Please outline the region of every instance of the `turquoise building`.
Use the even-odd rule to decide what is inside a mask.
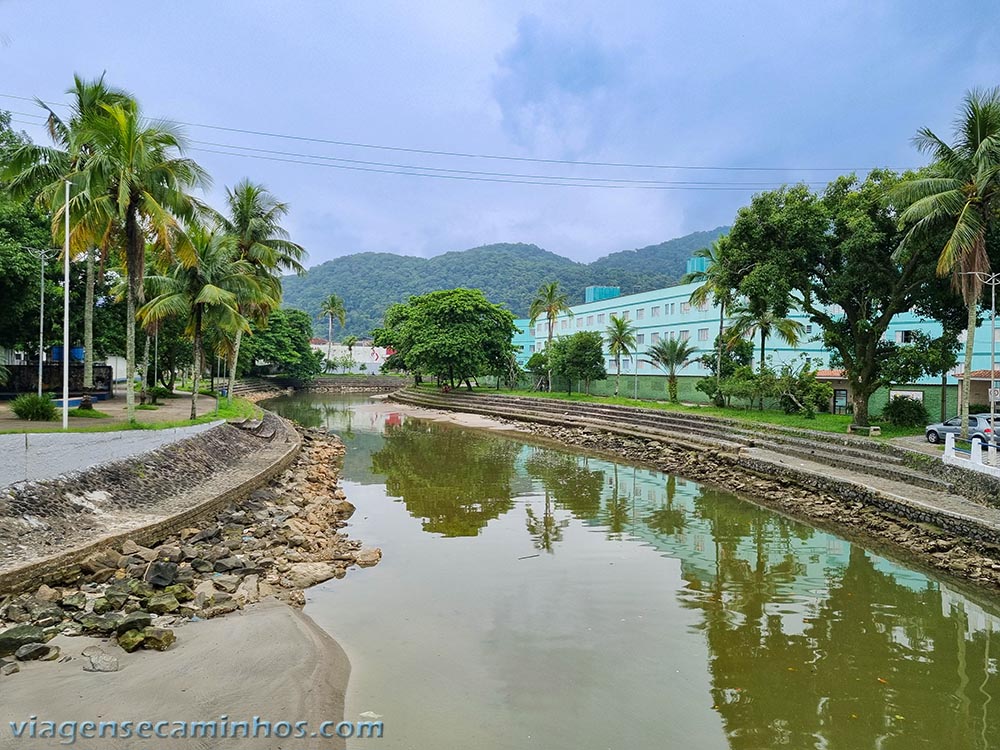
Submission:
[[[556,319],[553,337],[571,335],[579,331],[605,331],[613,314],[632,322],[636,332],[637,355],[622,359],[622,395],[662,399],[666,393],[665,375],[643,355],[651,346],[664,339],[675,338],[692,341],[701,353],[711,352],[721,325],[728,328],[729,319],[720,320],[720,308],[712,304],[697,306],[690,303],[690,296],[699,284],[691,283],[629,295],[616,294],[615,287],[590,287],[584,302],[572,306],[570,315],[563,314]],[[799,344],[792,348],[776,337],[768,338],[766,355],[777,366],[805,355],[835,391],[831,410],[842,412],[849,408],[849,388],[842,371],[832,368],[830,353],[822,344],[821,329],[800,312],[789,316],[802,322],[805,332]],[[882,390],[871,398],[870,406],[872,414],[878,414],[891,395],[905,395],[923,401],[933,416],[940,412],[942,382],[940,377],[932,377]],[[989,384],[991,322],[988,318],[976,333],[971,404],[986,403]],[[906,343],[914,332],[920,331],[934,337],[941,335],[941,325],[910,312],[895,316],[885,336],[898,343]],[[522,347],[519,361],[523,364],[534,351],[545,350],[548,321],[540,318],[533,327],[524,318],[515,322],[525,331],[514,339],[514,345]],[[696,360],[680,371],[679,396],[684,401],[706,402],[708,398],[694,387],[697,381],[711,372]],[[958,413],[958,381],[965,352],[960,351],[958,369],[949,374],[944,385],[947,411],[951,414]],[[605,351],[608,380],[593,383],[590,391],[598,396],[612,393],[616,365],[614,357]],[[702,270],[705,259],[693,258],[688,261],[688,272]],[[759,357],[759,337],[754,344]]]

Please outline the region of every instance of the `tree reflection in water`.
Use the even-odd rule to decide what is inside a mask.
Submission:
[[[400,498],[412,516],[423,519],[423,530],[451,537],[475,536],[492,520],[501,516],[513,507],[512,481],[515,473],[515,461],[523,446],[508,439],[485,435],[471,435],[466,431],[432,423],[407,420],[400,424],[385,426],[383,446],[372,454],[372,470],[385,476],[386,489],[390,495]]]

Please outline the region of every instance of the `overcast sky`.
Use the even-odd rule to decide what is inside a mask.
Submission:
[[[921,125],[947,135],[961,98],[969,87],[1000,85],[1000,3],[992,1],[822,3],[622,1],[537,2],[453,0],[378,2],[282,2],[253,0],[167,3],[0,0],[0,93],[62,101],[73,74],[100,75],[136,94],[146,113],[189,123],[401,148],[576,161],[724,167],[780,167],[790,171],[685,170],[569,165],[424,154],[267,137],[187,126],[193,149],[231,150],[237,146],[327,158],[326,164],[401,171],[397,167],[329,161],[329,157],[385,164],[512,174],[701,183],[668,190],[561,187],[420,177],[334,168],[191,150],[215,180],[209,197],[217,203],[224,187],[249,175],[293,206],[287,227],[310,252],[310,265],[356,251],[386,251],[423,256],[495,242],[529,242],[582,261],[728,223],[753,190],[800,179],[822,183],[837,173],[815,168],[907,167],[923,163],[908,141]],[[30,114],[30,102],[0,97],[0,107]],[[18,123],[36,139],[44,139],[40,128]]]

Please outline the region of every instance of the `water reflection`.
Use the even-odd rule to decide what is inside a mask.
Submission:
[[[463,562],[422,577],[417,560],[408,571],[440,609],[463,613],[447,626],[460,629],[479,612],[479,630],[437,633],[441,625],[422,633],[424,640],[439,637],[443,652],[457,639],[472,639],[461,668],[482,677],[483,695],[460,711],[501,724],[514,717],[548,749],[585,747],[566,721],[580,722],[598,745],[660,747],[662,738],[706,729],[686,681],[677,682],[675,664],[693,654],[705,671],[698,696],[732,748],[1000,748],[1000,722],[995,711],[1000,625],[995,602],[972,599],[948,585],[823,532],[722,492],[661,473],[520,443],[505,437],[410,419],[385,410],[374,417],[358,406],[321,413],[320,422],[355,433],[344,474],[350,481],[383,482],[386,496],[402,503],[418,524],[383,543],[388,547],[443,537],[464,537]],[[593,559],[628,548],[628,577]],[[521,562],[508,550],[521,542],[540,552],[540,559]],[[476,579],[477,598],[452,594],[468,578]],[[609,730],[608,716],[629,716],[629,729]],[[378,648],[395,634],[378,632]],[[504,685],[500,709],[492,690]],[[666,585],[674,608],[660,600]],[[379,598],[375,587],[365,589],[363,596]],[[546,561],[557,567],[524,567]],[[481,747],[509,747],[483,740]],[[632,624],[645,614],[644,629]]]
[[[423,530],[451,537],[477,535],[489,523],[514,507],[512,482],[515,472],[515,461],[522,447],[512,441],[487,435],[471,439],[465,431],[445,428],[433,423],[405,420],[398,424],[385,426],[383,446],[371,455],[372,470],[385,476],[386,489],[391,495],[400,498],[412,515],[423,519]]]

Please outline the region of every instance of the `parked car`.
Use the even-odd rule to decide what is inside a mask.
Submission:
[[[961,431],[961,417],[956,417],[946,421],[928,425],[925,429],[926,440],[930,443],[935,444],[944,440],[944,435],[951,432],[957,436]],[[970,439],[977,437],[984,442],[995,440],[991,422],[991,414],[973,414],[969,416],[969,435]]]

